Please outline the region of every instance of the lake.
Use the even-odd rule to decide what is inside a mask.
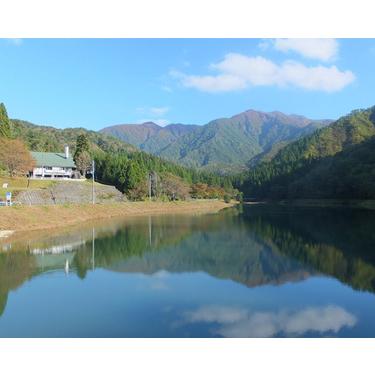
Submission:
[[[301,208],[261,205],[245,205],[223,210],[216,214],[155,216],[121,219],[86,224],[79,227],[26,233],[0,243],[0,337],[375,337],[375,212],[370,210]]]

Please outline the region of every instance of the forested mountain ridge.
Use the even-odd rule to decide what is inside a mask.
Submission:
[[[101,133],[108,134],[133,145],[144,151],[156,154],[160,152],[161,150],[180,137],[195,130],[199,126],[197,125],[172,124],[162,127],[152,122],[146,122],[142,124],[124,124],[107,127],[101,130]]]
[[[239,184],[248,196],[255,196],[261,198],[273,198],[277,199],[294,198],[355,198],[362,199],[375,198],[375,106],[368,109],[356,110],[338,120],[330,125],[294,142],[278,152],[273,159],[250,170]]]
[[[13,136],[23,140],[30,150],[34,151],[49,152],[63,152],[64,143],[70,146],[72,153],[74,153],[78,135],[84,134],[88,139],[92,147],[98,151],[113,152],[132,152],[136,151],[136,147],[119,140],[113,136],[81,128],[70,128],[60,129],[48,126],[37,125],[23,120],[11,119]]]
[[[175,161],[187,166],[223,173],[230,173],[234,171],[246,170],[248,165],[255,164],[260,161],[270,159],[277,150],[294,140],[311,133],[318,128],[328,125],[331,120],[311,120],[302,116],[292,115],[286,115],[280,112],[263,112],[250,110],[232,117],[214,120],[205,125],[201,126],[174,124],[161,129],[156,129],[155,124],[125,125],[103,128],[102,132],[111,134],[156,155]],[[171,131],[178,126],[179,132],[171,135]],[[140,133],[144,136],[134,139],[136,133],[137,137]]]

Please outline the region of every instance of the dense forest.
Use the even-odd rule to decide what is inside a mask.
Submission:
[[[271,161],[262,163],[245,174],[239,175],[234,179],[234,184],[244,192],[245,197],[253,197],[259,199],[282,199],[311,198],[366,199],[375,198],[375,107],[367,109],[354,111],[328,126],[290,144],[278,152]]]

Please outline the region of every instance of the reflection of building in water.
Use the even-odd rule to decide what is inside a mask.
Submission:
[[[68,234],[69,238],[65,235],[61,235],[49,238],[28,239],[15,244],[11,242],[0,245],[0,248],[9,250],[0,252],[0,318],[4,311],[8,300],[8,292],[16,289],[26,281],[43,273],[61,271],[67,273],[74,272],[80,275],[76,260],[77,253],[85,253],[88,247],[86,245],[91,239],[92,245],[92,253],[88,260],[88,264],[91,261],[93,269],[95,265],[95,230],[93,229],[88,233],[84,232]]]
[[[59,254],[73,251],[80,246],[84,245],[85,241],[81,240],[83,241],[79,241],[66,244],[57,245],[46,248],[40,249],[42,248],[35,248],[31,250],[30,249],[30,253],[34,255],[47,254]]]
[[[49,253],[35,255],[35,261],[36,265],[40,270],[44,272],[46,271],[61,270],[65,269],[66,264],[67,260],[71,265],[74,258],[74,252],[69,253],[53,254],[47,254]]]
[[[85,244],[85,241],[77,241],[69,243],[51,246],[46,248],[36,248],[30,249],[30,253],[35,256],[36,264],[42,271],[64,269],[67,274],[69,271],[69,265],[67,269],[67,265],[71,264],[73,260],[74,256],[74,251]]]
[[[8,244],[4,244],[1,246],[1,250],[7,252],[5,251],[10,251],[12,248],[12,244],[10,243],[6,243]]]

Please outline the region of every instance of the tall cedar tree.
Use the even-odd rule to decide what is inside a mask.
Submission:
[[[85,134],[81,134],[77,137],[76,144],[76,148],[74,156],[74,158],[81,153],[87,151],[85,152],[89,152],[90,148],[88,138]]]
[[[89,141],[86,135],[82,134],[77,137],[76,145],[76,149],[73,158],[78,170],[84,175],[86,172],[90,167],[91,161],[91,157],[89,153],[90,148]]]
[[[90,155],[87,151],[84,151],[82,152],[76,156],[75,161],[76,166],[82,175],[85,175],[88,170],[89,172],[92,161],[92,159]]]
[[[8,117],[7,111],[5,106],[4,103],[0,103],[0,137],[10,138],[11,136],[11,125],[10,121]]]

